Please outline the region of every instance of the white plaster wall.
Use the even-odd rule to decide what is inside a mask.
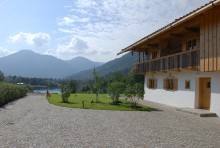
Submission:
[[[210,111],[213,112],[217,113],[217,114],[220,118],[220,72],[216,72],[212,74],[211,81],[211,98]]]
[[[181,72],[176,73],[171,73],[176,78],[178,78],[178,91],[168,91],[163,89],[163,79],[167,77],[170,73],[164,73],[165,74],[160,73],[152,76],[157,79],[157,89],[148,89],[147,86],[147,79],[153,77],[146,75],[145,78],[145,94],[144,99],[151,101],[160,103],[172,106],[179,107],[187,107],[194,108],[195,96],[195,72],[190,72],[192,73],[186,72]],[[185,89],[185,80],[190,80],[190,85],[191,85],[190,89]]]
[[[155,74],[153,76],[155,78],[157,78],[157,89],[148,89],[147,86],[147,79],[151,77],[152,79],[152,75],[147,75],[145,77],[145,94],[144,99],[147,100],[164,104],[176,107],[187,107],[194,108],[195,106],[195,99],[196,79],[199,77],[211,77],[211,96],[210,111],[213,112],[217,113],[218,116],[220,116],[220,72],[199,72],[197,75],[196,71],[183,71],[179,72],[171,72],[172,75],[178,78],[178,91],[167,91],[163,89],[163,79],[169,75],[170,73],[161,73]],[[185,89],[185,80],[190,80],[190,89]]]

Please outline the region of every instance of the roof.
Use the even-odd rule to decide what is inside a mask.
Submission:
[[[123,53],[131,50],[136,46],[156,36],[161,34],[161,33],[166,31],[172,28],[173,27],[178,25],[184,22],[189,19],[193,18],[193,17],[197,16],[205,11],[207,11],[212,8],[218,5],[220,5],[220,0],[213,0],[208,3],[193,11],[192,11],[189,13],[179,18],[167,25],[152,33],[148,35],[129,46],[121,50],[117,55],[119,55]]]

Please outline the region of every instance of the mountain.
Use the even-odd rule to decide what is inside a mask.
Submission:
[[[103,65],[105,63],[99,62],[94,62],[86,58],[82,57],[77,57],[73,59],[66,62],[69,63],[71,66],[76,67],[77,67],[78,72],[79,71],[82,71],[95,67]]]
[[[0,59],[0,69],[6,76],[9,75],[14,75],[26,77],[50,78],[62,78],[67,76],[78,72],[87,68],[91,68],[95,66],[96,66],[97,63],[81,57],[79,58],[75,58],[71,60],[67,61],[65,61],[49,55],[44,55],[36,53],[30,50],[22,50],[18,52],[1,58]],[[88,61],[88,65],[85,66],[79,62],[83,61],[82,62]],[[98,63],[99,66],[102,63]],[[84,60],[79,60],[82,59]],[[73,63],[76,62],[78,63]]]
[[[110,75],[117,71],[124,73],[129,72],[127,71],[131,70],[133,64],[138,62],[138,54],[134,54],[132,57],[131,53],[128,53],[123,56],[119,58],[117,58],[102,65],[98,67],[96,67],[96,69],[99,73],[101,76],[105,76]],[[76,79],[87,79],[92,78],[93,69],[89,69],[89,70],[82,71],[78,73],[72,75],[67,78]]]

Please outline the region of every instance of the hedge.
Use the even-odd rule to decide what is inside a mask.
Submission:
[[[0,106],[1,106],[7,103],[22,97],[26,96],[27,93],[29,89],[28,88],[26,85],[18,85],[6,83],[0,83]]]

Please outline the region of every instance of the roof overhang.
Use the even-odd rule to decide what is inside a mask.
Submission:
[[[190,20],[203,13],[215,7],[220,5],[220,0],[214,0],[197,9],[185,15],[184,16],[177,19],[173,22],[162,28],[143,38],[129,46],[123,49],[118,53],[116,54],[119,55],[123,53],[126,52],[133,50],[138,46],[145,42],[149,41],[149,40],[154,38],[158,36],[167,31],[171,30],[171,29],[180,25],[185,22]]]

